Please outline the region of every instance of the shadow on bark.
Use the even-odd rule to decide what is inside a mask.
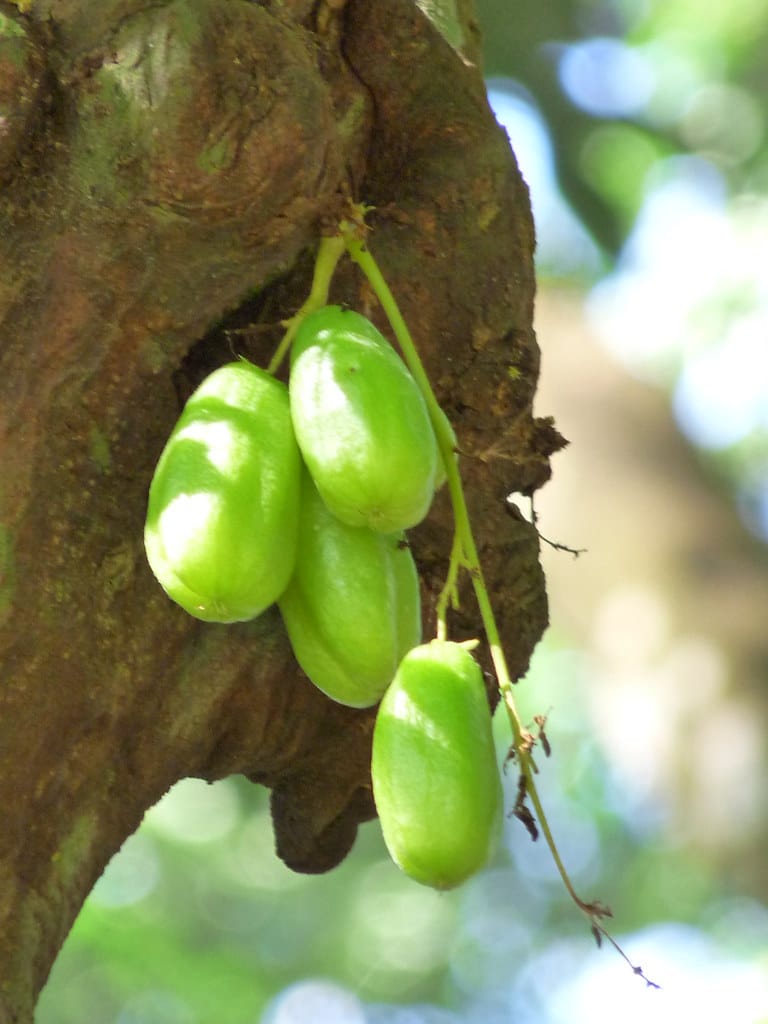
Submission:
[[[171,784],[187,775],[213,780],[238,772],[270,788],[278,853],[296,871],[324,872],[348,854],[360,822],[374,815],[368,766],[372,713],[334,706],[297,669],[274,609],[251,623],[220,627],[195,621],[167,600],[148,569],[141,544],[147,489],[158,456],[188,393],[208,371],[237,351],[263,363],[307,288],[313,246],[346,192],[374,205],[372,245],[399,299],[460,442],[470,504],[513,675],[521,675],[548,619],[535,530],[504,510],[507,492],[533,493],[549,476],[548,456],[563,443],[550,422],[531,415],[539,360],[532,328],[533,235],[528,196],[505,137],[488,110],[480,72],[462,61],[408,1],[355,0],[319,28],[307,4],[257,5],[241,0],[178,0],[163,4],[40,0],[26,17],[0,3],[0,100],[9,129],[0,135],[0,450],[0,808],[0,1021],[25,1021],[83,900],[112,855]],[[411,541],[421,570],[427,630],[450,549],[451,522],[443,494]],[[344,265],[332,296],[381,320],[357,272]],[[457,636],[479,634],[469,595],[453,624]]]

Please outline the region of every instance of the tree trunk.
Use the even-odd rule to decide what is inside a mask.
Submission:
[[[488,110],[480,72],[458,56],[409,0],[350,0],[349,4],[253,3],[242,0],[103,0],[34,0],[16,7],[0,2],[0,441],[0,808],[0,1021],[30,1021],[36,996],[84,899],[108,861],[154,802],[177,780],[189,775],[212,780],[237,772],[270,787],[278,853],[296,871],[326,871],[347,855],[359,822],[374,815],[368,766],[372,713],[330,703],[298,670],[274,608],[251,623],[223,626],[195,621],[167,599],[145,564],[142,537],[147,491],[157,457],[187,395],[206,373],[238,352],[264,364],[280,336],[280,322],[306,295],[312,251],[323,228],[334,224],[346,193],[373,205],[371,244],[397,294],[459,439],[471,508],[513,675],[521,675],[548,619],[536,532],[504,510],[508,491],[534,492],[549,476],[548,456],[562,443],[549,421],[531,417],[539,356],[532,330],[533,235],[528,196],[505,137]],[[427,631],[450,549],[451,525],[447,497],[441,494],[428,521],[411,536],[422,579]],[[381,318],[356,270],[344,264],[332,297]],[[479,633],[469,596],[452,622],[456,636]]]

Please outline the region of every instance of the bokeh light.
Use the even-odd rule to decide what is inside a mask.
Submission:
[[[653,69],[642,53],[617,38],[591,38],[564,47],[559,60],[560,80],[565,92],[575,104],[591,114],[601,117],[628,117],[641,111],[648,102],[654,87]]]
[[[194,843],[206,843],[218,840],[229,834],[239,821],[239,807],[236,789],[228,779],[212,785],[196,779],[185,779],[176,784],[166,796],[148,812],[145,818],[145,825],[149,830],[175,840]]]
[[[522,174],[530,190],[537,233],[536,262],[541,273],[567,277],[594,276],[601,264],[599,250],[563,197],[556,180],[553,149],[545,123],[532,102],[511,79],[491,79],[488,83],[488,98],[497,120],[507,133]]]

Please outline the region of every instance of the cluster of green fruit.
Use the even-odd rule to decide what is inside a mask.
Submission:
[[[446,473],[425,401],[401,357],[367,319],[354,312],[330,305],[303,318],[291,348],[290,388],[245,360],[214,371],[190,397],[161,455],[150,489],[144,542],[150,566],[168,595],[189,613],[206,621],[229,622],[251,619],[277,601],[297,660],[313,683],[334,700],[353,707],[368,707],[381,700],[374,731],[372,773],[375,800],[387,846],[396,862],[416,880],[442,889],[458,884],[485,863],[500,817],[500,789],[487,700],[479,665],[463,646],[443,640],[423,644],[418,574],[403,531],[423,519]]]

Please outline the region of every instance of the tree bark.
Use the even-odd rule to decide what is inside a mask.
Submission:
[[[177,780],[188,775],[213,780],[238,772],[270,788],[278,853],[297,871],[324,871],[344,859],[360,822],[374,815],[368,768],[373,713],[335,706],[296,667],[275,609],[249,623],[221,627],[193,620],[167,599],[148,570],[141,543],[147,491],[157,457],[189,391],[236,350],[263,365],[307,288],[313,247],[348,193],[373,205],[371,244],[398,296],[459,439],[478,539],[514,676],[521,676],[548,617],[534,529],[504,511],[507,492],[531,493],[549,477],[548,456],[562,443],[550,421],[531,416],[539,359],[533,331],[533,235],[528,196],[505,137],[487,107],[480,72],[462,61],[409,0],[352,0],[346,5],[205,0],[34,1],[26,15],[0,2],[0,321],[0,808],[0,1022],[30,1020],[37,995],[88,891],[145,811]],[[421,573],[427,630],[451,545],[448,499],[440,494],[429,520],[411,536]],[[332,295],[382,321],[358,273],[344,264]],[[452,622],[457,636],[480,633],[469,598]]]

